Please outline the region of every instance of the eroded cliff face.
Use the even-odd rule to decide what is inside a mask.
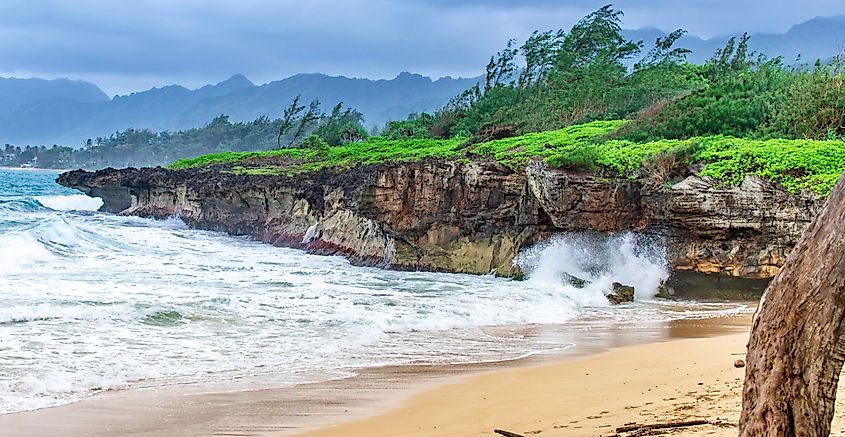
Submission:
[[[522,248],[558,232],[573,231],[611,232],[628,230],[660,235],[666,238],[670,265],[676,269],[725,274],[748,278],[771,278],[821,206],[821,199],[811,194],[791,195],[756,178],[748,178],[741,187],[725,189],[694,175],[670,187],[658,186],[643,180],[603,179],[592,175],[551,169],[540,162],[530,163],[523,172],[513,172],[495,163],[430,161],[416,163],[386,164],[339,171],[325,170],[295,177],[237,175],[208,170],[135,169],[67,172],[58,178],[61,184],[104,199],[105,211],[160,218],[178,215],[191,226],[249,236],[280,246],[302,248],[312,253],[345,255],[355,264],[400,268],[512,276],[520,274],[512,261]]]

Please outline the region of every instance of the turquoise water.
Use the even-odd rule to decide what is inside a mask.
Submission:
[[[344,258],[312,256],[218,233],[188,229],[178,218],[158,221],[95,212],[102,203],[56,184],[56,171],[0,170],[0,414],[72,402],[103,390],[225,380],[266,373],[280,384],[349,375],[354,367],[410,363],[451,363],[503,360],[572,346],[571,338],[532,334],[537,326],[572,324],[633,324],[687,317],[704,317],[747,310],[735,304],[656,303],[647,298],[666,273],[659,244],[628,234],[600,242],[571,236],[558,238],[525,252],[520,261],[531,277],[522,283],[493,277],[392,271],[353,267]],[[637,286],[642,302],[611,309],[603,296],[613,279]],[[576,289],[559,280],[564,270],[593,280],[586,289]]]

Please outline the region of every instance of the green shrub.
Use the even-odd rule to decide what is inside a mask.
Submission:
[[[329,144],[320,136],[316,134],[312,134],[300,142],[298,146],[299,148],[308,149],[319,152],[323,152],[329,148]]]
[[[555,155],[547,159],[546,162],[553,166],[560,168],[566,168],[588,170],[594,170],[598,168],[598,161],[600,158],[599,150],[594,146],[579,146],[563,154]]]
[[[823,195],[829,194],[838,178],[845,168],[845,142],[835,141],[793,140],[781,139],[759,140],[742,139],[723,136],[701,138],[702,147],[693,159],[706,163],[701,175],[710,176],[733,185],[739,185],[747,175],[756,175],[768,180],[778,183],[791,192],[807,187]]]
[[[612,121],[596,121],[584,124],[570,126],[560,130],[531,133],[515,137],[506,138],[473,145],[468,149],[471,154],[494,159],[512,169],[516,169],[525,165],[529,159],[537,157],[544,158],[563,155],[581,146],[598,141],[604,136],[624,123],[624,121],[616,120]]]

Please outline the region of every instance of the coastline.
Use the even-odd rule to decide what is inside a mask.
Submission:
[[[520,435],[563,436],[616,436],[615,428],[628,424],[649,424],[702,419],[716,423],[674,431],[684,435],[736,436],[744,369],[733,367],[733,361],[744,357],[747,334],[739,333],[709,338],[683,339],[618,348],[600,354],[543,366],[512,369],[477,375],[460,382],[426,391],[386,414],[297,435],[301,437],[322,437],[342,435],[347,437],[380,436],[491,436],[496,428]]]
[[[638,355],[637,348],[664,345],[680,345],[699,337],[709,341],[746,336],[751,315],[713,319],[672,321],[658,326],[593,328],[581,331],[559,327],[566,333],[584,339],[575,347],[551,354],[542,354],[511,361],[458,365],[407,365],[357,369],[353,377],[279,388],[274,386],[271,375],[234,383],[121,390],[103,393],[72,404],[27,412],[0,415],[0,427],[17,436],[61,435],[66,436],[129,435],[182,435],[186,436],[227,435],[285,436],[313,432],[315,436],[359,432],[363,435],[373,435],[377,429],[393,429],[389,423],[399,417],[406,423],[403,411],[425,411],[424,421],[440,412],[459,412],[452,402],[438,394],[441,390],[463,392],[465,385],[478,387],[477,381],[513,381],[553,367],[589,362],[609,354]],[[512,403],[510,395],[493,399],[492,405],[502,407]],[[490,435],[493,429],[479,428],[480,435]],[[501,420],[500,428],[519,425]],[[420,399],[433,399],[435,403],[419,405]],[[464,435],[442,432],[452,428],[444,427],[438,435]],[[473,425],[477,420],[465,417],[466,424]]]
[[[630,436],[642,434],[616,431],[618,427],[635,424],[654,424],[701,420],[710,422],[702,425],[666,429],[652,435],[679,435],[736,436],[740,412],[745,369],[733,366],[737,359],[745,359],[748,331],[710,337],[678,339],[617,348],[601,353],[539,366],[528,366],[474,375],[459,382],[434,388],[417,395],[386,413],[366,419],[331,426],[312,432],[301,433],[297,437],[324,437],[341,435],[346,437],[413,436],[493,436],[496,428],[521,436]],[[845,392],[840,384],[831,435],[845,435]]]

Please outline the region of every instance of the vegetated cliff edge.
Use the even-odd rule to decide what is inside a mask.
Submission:
[[[386,266],[391,268],[519,276],[512,260],[524,246],[543,240],[556,232],[577,231],[609,232],[634,231],[666,237],[669,264],[673,269],[725,274],[745,278],[771,278],[822,205],[823,198],[807,191],[795,195],[751,175],[739,187],[723,188],[708,179],[692,175],[672,186],[655,184],[646,179],[608,179],[581,172],[552,169],[540,161],[533,161],[516,173],[494,162],[469,162],[430,160],[410,163],[388,163],[344,169],[327,169],[291,176],[239,175],[206,168],[174,171],[157,168],[67,172],[59,176],[58,183],[104,200],[104,211],[159,218],[177,215],[193,227],[251,236],[265,242],[321,254],[344,254],[353,264]]]

